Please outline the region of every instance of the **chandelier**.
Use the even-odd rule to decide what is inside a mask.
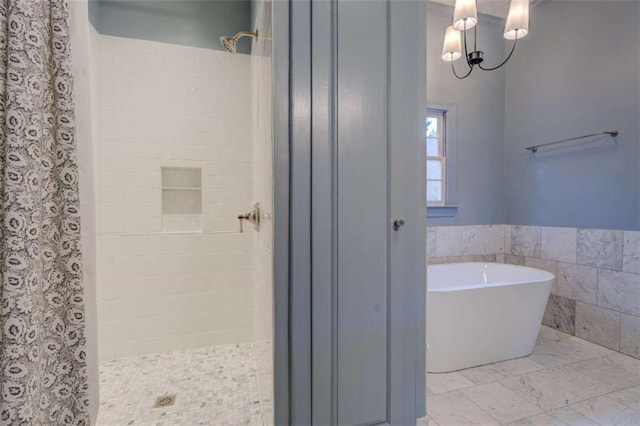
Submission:
[[[458,79],[463,79],[468,77],[476,66],[485,71],[495,70],[505,65],[515,51],[517,40],[527,35],[529,27],[529,0],[511,0],[503,35],[505,39],[514,41],[510,52],[502,63],[493,67],[483,67],[483,51],[477,49],[477,31],[478,17],[476,0],[455,0],[453,25],[446,27],[442,52],[442,59],[451,63],[451,67],[454,74]],[[456,72],[453,62],[461,57],[463,47],[468,70],[466,74],[460,75]],[[469,52],[467,45],[467,31],[473,29],[473,51]]]

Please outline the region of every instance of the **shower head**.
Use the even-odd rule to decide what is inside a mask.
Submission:
[[[253,32],[249,31],[242,31],[231,37],[229,36],[224,36],[220,37],[220,41],[225,50],[229,53],[234,54],[236,53],[237,45],[238,40],[243,37],[248,37],[257,38],[258,34],[257,30]]]
[[[219,38],[222,45],[227,52],[232,54],[236,52],[237,42],[237,40],[232,37],[224,36],[223,36]]]

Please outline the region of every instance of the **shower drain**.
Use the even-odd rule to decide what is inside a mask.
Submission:
[[[159,408],[171,406],[175,404],[176,396],[177,395],[165,395],[157,398],[155,403],[154,408]]]

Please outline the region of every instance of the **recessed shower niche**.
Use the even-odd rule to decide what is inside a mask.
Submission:
[[[201,169],[193,167],[162,167],[161,171],[162,183],[162,220],[164,232],[202,232],[202,182]]]

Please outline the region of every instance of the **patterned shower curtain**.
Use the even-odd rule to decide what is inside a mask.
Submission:
[[[81,262],[79,193],[75,135],[67,0],[0,0],[0,331],[0,425],[88,425],[88,387],[85,346],[83,286]]]

